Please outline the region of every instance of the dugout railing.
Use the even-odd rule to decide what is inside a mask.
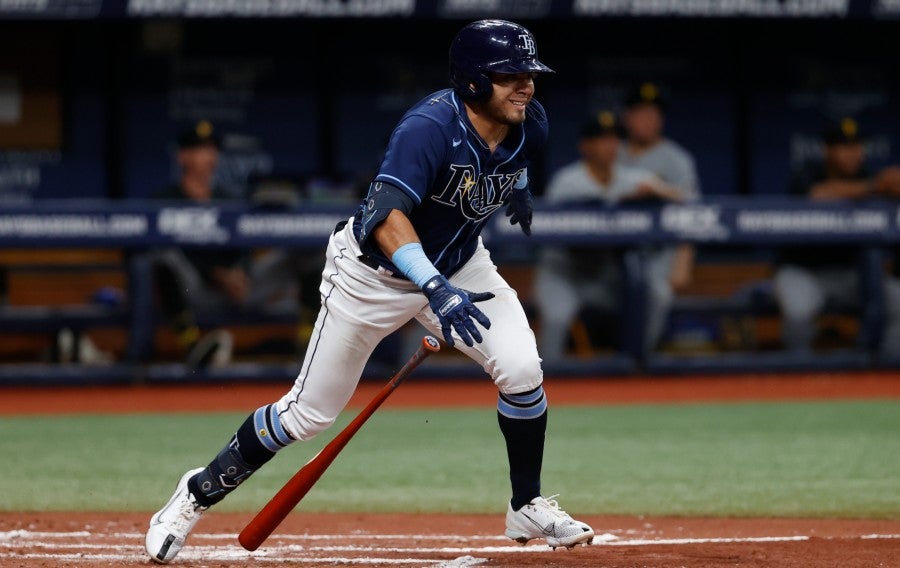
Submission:
[[[859,336],[853,348],[803,357],[779,351],[687,355],[643,352],[639,346],[641,293],[639,257],[632,257],[623,309],[628,325],[622,329],[621,350],[611,355],[573,361],[547,373],[574,374],[619,374],[639,371],[660,373],[726,370],[866,368],[897,365],[897,361],[878,360],[873,354],[884,318],[880,281],[888,249],[900,242],[897,205],[883,201],[848,204],[816,204],[789,198],[768,199],[708,198],[702,203],[687,205],[608,207],[547,207],[538,202],[531,239],[527,239],[501,215],[491,220],[483,235],[499,263],[512,256],[527,264],[529,255],[541,244],[585,244],[633,247],[643,243],[692,241],[703,251],[723,251],[735,263],[744,257],[739,249],[775,249],[784,243],[826,246],[830,243],[855,243],[861,247],[862,300],[854,310],[859,323]],[[176,244],[183,246],[305,247],[320,251],[336,221],[351,215],[354,207],[307,206],[294,209],[254,209],[234,205],[202,207],[134,201],[81,202],[74,200],[7,207],[0,211],[0,250],[27,250],[90,248],[127,251],[127,305],[23,309],[7,306],[0,310],[0,328],[5,334],[66,327],[85,330],[108,325],[127,328],[127,355],[109,366],[89,368],[76,365],[0,364],[0,381],[60,380],[168,380],[234,378],[267,378],[295,375],[299,360],[267,366],[235,364],[225,369],[188,373],[181,364],[157,365],[152,359],[152,341],[159,322],[147,267],[134,260],[138,252],[152,247]],[[687,314],[738,315],[773,314],[772,302],[752,295],[723,298],[681,296],[671,312],[674,319]],[[290,313],[218,314],[205,324],[226,326],[233,315],[248,325],[276,321],[291,322]],[[465,362],[458,365],[442,363],[424,367],[422,372],[451,376],[476,374],[481,371]]]

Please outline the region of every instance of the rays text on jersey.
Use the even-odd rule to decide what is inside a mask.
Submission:
[[[478,175],[474,166],[470,164],[450,164],[451,177],[441,193],[431,197],[434,201],[450,207],[459,207],[461,212],[466,218],[474,220],[481,220],[489,216],[503,204],[508,193],[520,176],[525,175],[525,167],[512,173],[505,173]]]

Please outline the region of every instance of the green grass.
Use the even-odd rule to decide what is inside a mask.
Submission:
[[[562,492],[561,503],[573,513],[900,518],[900,402],[867,402],[746,404],[552,408],[543,482],[547,493]],[[6,461],[0,481],[0,510],[156,510],[168,497],[175,482],[185,469],[207,463],[246,416],[242,414],[200,414],[196,415],[164,415],[21,417],[0,419],[0,454]],[[493,512],[503,509],[508,495],[505,450],[491,409],[442,410],[381,410],[361,430],[299,507],[308,511],[400,511]],[[345,414],[336,426],[311,443],[290,446],[231,496],[217,509],[255,511],[352,417]]]

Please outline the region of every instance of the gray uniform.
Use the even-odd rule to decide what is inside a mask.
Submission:
[[[699,181],[694,160],[687,150],[675,142],[664,138],[650,149],[640,154],[634,155],[629,153],[627,146],[623,144],[619,149],[618,162],[623,165],[650,171],[665,182],[678,188],[682,191],[685,199],[690,200],[699,199],[700,195]]]
[[[610,251],[605,252],[593,246],[577,247],[547,247],[542,249],[535,284],[535,297],[541,320],[540,349],[542,358],[550,363],[562,358],[570,327],[582,306],[589,305],[612,309],[618,304],[620,275],[616,260]],[[615,167],[610,181],[604,185],[590,175],[584,162],[578,161],[562,168],[553,176],[544,198],[550,203],[599,201],[614,204],[636,193],[639,183],[654,179],[651,172],[623,166]]]
[[[642,154],[632,155],[624,144],[620,147],[618,159],[620,164],[650,171],[667,183],[681,190],[683,199],[687,201],[697,201],[701,196],[699,182],[694,160],[688,151],[674,141],[665,138]],[[665,329],[669,311],[674,299],[674,292],[671,287],[669,277],[674,259],[675,247],[665,247],[648,255],[645,267],[645,279],[647,286],[647,315],[644,347],[645,352],[654,349]]]

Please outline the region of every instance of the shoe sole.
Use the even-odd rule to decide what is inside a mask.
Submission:
[[[564,547],[571,550],[578,545],[582,545],[587,546],[591,544],[595,535],[593,531],[588,531],[581,535],[578,535],[577,539],[571,542],[564,543],[558,539],[553,539],[544,535],[531,537],[524,534],[520,531],[507,530],[505,534],[507,537],[523,545],[527,544],[531,540],[544,538],[550,548]]]

